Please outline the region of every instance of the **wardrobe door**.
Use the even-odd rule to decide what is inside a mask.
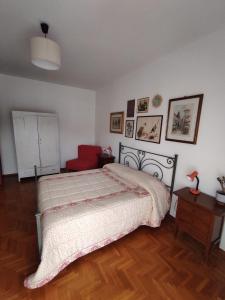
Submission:
[[[21,179],[19,178],[34,176],[34,165],[40,166],[38,139],[37,121],[37,117],[33,115],[25,115],[23,116],[13,116],[13,120],[15,140],[17,160],[18,172],[19,180]]]
[[[39,138],[40,160],[41,168],[40,172],[41,174],[45,174],[58,173],[60,170],[59,146],[59,139],[58,124],[57,117],[55,116],[38,116],[38,130]]]

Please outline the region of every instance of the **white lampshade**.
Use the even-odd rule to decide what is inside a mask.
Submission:
[[[61,65],[61,61],[60,48],[58,44],[52,40],[49,39],[44,37],[35,37],[31,38],[31,60],[34,65],[47,70],[57,70],[59,69]]]

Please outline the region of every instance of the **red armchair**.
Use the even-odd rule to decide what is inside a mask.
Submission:
[[[78,158],[76,159],[70,160],[66,162],[66,169],[69,171],[80,171],[98,168],[98,155],[101,154],[102,150],[100,146],[86,145],[79,145],[78,148]]]

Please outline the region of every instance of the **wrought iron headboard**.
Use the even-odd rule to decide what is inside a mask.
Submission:
[[[139,170],[143,170],[147,166],[153,167],[153,176],[158,178],[161,182],[163,180],[165,171],[171,170],[171,176],[170,174],[171,179],[169,185],[167,184],[170,190],[170,194],[172,197],[174,186],[178,156],[176,153],[174,156],[168,156],[160,154],[150,152],[123,145],[120,141],[119,146],[119,163],[122,163],[128,166],[133,165]]]

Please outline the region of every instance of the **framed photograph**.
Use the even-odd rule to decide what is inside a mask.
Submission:
[[[136,130],[135,139],[138,140],[150,142],[157,143],[159,144],[161,139],[161,133],[163,117],[162,115],[155,115],[151,116],[141,116],[137,117],[136,126]]]
[[[133,100],[128,100],[127,103],[127,118],[132,117],[134,117],[135,105],[135,99],[131,99]]]
[[[181,98],[171,99],[169,101],[168,113],[166,135],[166,140],[185,143],[196,144],[200,119],[202,105],[203,99],[203,93],[198,95],[190,96]]]
[[[134,120],[126,120],[125,129],[125,137],[132,138],[133,138],[134,128]]]
[[[149,102],[149,97],[145,97],[147,98],[141,98],[137,100],[137,113],[144,113],[148,112]]]
[[[124,112],[115,112],[110,114],[110,132],[113,133],[117,133],[121,134],[123,133],[124,123]]]

